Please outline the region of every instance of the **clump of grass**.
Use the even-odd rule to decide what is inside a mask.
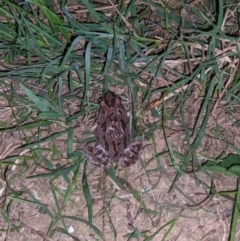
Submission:
[[[233,1],[228,6],[219,1],[217,6],[212,3],[184,4],[176,7],[169,2],[157,3],[153,1],[136,1],[115,3],[109,0],[100,4],[87,1],[67,2],[41,1],[31,0],[19,4],[12,1],[5,0],[0,4],[1,96],[1,128],[3,139],[2,144],[1,167],[2,190],[1,195],[2,217],[6,223],[5,229],[0,230],[11,238],[10,231],[17,231],[25,222],[18,223],[14,208],[17,203],[25,204],[28,209],[36,206],[45,212],[49,218],[48,229],[34,233],[48,240],[57,235],[67,235],[75,240],[79,240],[77,236],[68,232],[69,223],[76,222],[84,224],[91,228],[93,235],[103,238],[100,228],[95,225],[93,206],[94,197],[90,189],[92,171],[88,170],[83,153],[81,149],[88,140],[85,131],[84,121],[90,113],[95,113],[97,106],[96,101],[101,92],[109,88],[116,88],[128,102],[131,115],[131,122],[133,137],[144,135],[146,142],[150,143],[154,154],[150,157],[144,154],[141,163],[147,181],[151,180],[151,173],[156,172],[160,177],[166,170],[162,163],[163,158],[169,160],[168,164],[169,168],[174,167],[176,175],[169,187],[169,191],[177,190],[193,205],[204,210],[204,206],[179,188],[177,184],[183,175],[189,175],[204,186],[207,194],[205,201],[209,201],[214,194],[226,196],[216,190],[213,184],[213,177],[206,165],[202,167],[203,163],[209,161],[213,163],[211,171],[218,171],[220,162],[233,152],[239,157],[239,148],[221,133],[221,127],[217,122],[222,113],[227,116],[230,124],[237,127],[239,121],[234,113],[238,113],[239,99],[239,84],[240,28],[237,21],[239,17],[239,4]],[[114,168],[109,168],[108,175],[120,189],[132,195],[147,217],[152,220],[160,215],[160,211],[154,209],[147,199],[153,200],[156,206],[161,205],[153,197],[154,190],[160,183],[160,178],[141,193],[140,189],[118,175]],[[171,233],[187,206],[177,205],[178,209],[171,220],[160,225],[160,221],[147,230],[132,224],[130,234],[124,234],[126,239],[141,237],[145,240],[166,239]],[[34,195],[34,189],[28,188],[25,180],[36,180],[43,184],[46,179],[49,187],[45,191],[51,198],[51,208]],[[211,153],[211,147],[206,137],[218,138],[223,148]],[[75,200],[75,192],[81,189],[86,202],[81,208]],[[83,217],[65,212],[74,204],[83,213]],[[210,185],[201,180],[196,174],[201,171],[212,181]],[[160,148],[157,139],[162,132],[166,145]],[[179,142],[174,144],[171,140],[172,133],[180,133]],[[236,214],[232,224],[231,240],[235,237]],[[114,226],[114,222],[109,216],[116,241],[120,237]],[[110,200],[117,199],[127,201],[113,192]],[[59,187],[60,180],[64,184],[65,190]],[[195,106],[193,113],[189,112],[191,106]],[[143,174],[139,174],[136,180],[140,180]],[[235,170],[234,175],[239,176],[239,172]],[[235,163],[238,171],[240,163]],[[150,230],[156,225],[155,231]],[[21,186],[17,180],[21,180]]]

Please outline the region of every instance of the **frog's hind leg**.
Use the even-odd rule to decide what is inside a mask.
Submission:
[[[135,142],[130,143],[128,147],[124,150],[124,152],[121,156],[119,160],[120,164],[123,166],[128,166],[132,165],[138,160],[140,151],[141,151],[142,143],[137,141]]]
[[[109,159],[110,161],[109,154],[106,150],[105,151],[101,144],[96,145],[92,142],[93,143],[88,143],[85,148],[86,155],[88,156],[90,163],[99,167],[107,167],[109,164]]]

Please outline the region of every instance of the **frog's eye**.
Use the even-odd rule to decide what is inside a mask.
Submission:
[[[120,100],[118,101],[121,102],[121,97],[118,95],[116,95],[116,99]]]
[[[98,104],[100,104],[102,102],[103,98],[103,96],[100,96],[98,99]]]

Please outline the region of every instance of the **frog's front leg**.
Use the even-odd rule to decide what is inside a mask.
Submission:
[[[85,148],[85,151],[88,157],[90,162],[95,165],[101,167],[105,167],[109,165],[109,160],[110,160],[108,151],[106,151],[106,150],[102,145],[97,142],[91,142],[87,144]]]
[[[142,143],[137,141],[133,142],[131,142],[120,157],[119,161],[122,166],[129,166],[133,164],[138,160],[142,145]]]

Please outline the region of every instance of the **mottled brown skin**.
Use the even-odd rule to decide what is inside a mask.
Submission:
[[[96,138],[96,142],[89,143],[86,147],[86,153],[89,158],[90,162],[95,165],[102,167],[106,167],[112,162],[119,163],[123,166],[129,166],[133,164],[137,161],[142,146],[140,142],[130,142],[130,131],[127,119],[127,112],[122,104],[119,96],[109,90],[100,101],[97,116]]]

